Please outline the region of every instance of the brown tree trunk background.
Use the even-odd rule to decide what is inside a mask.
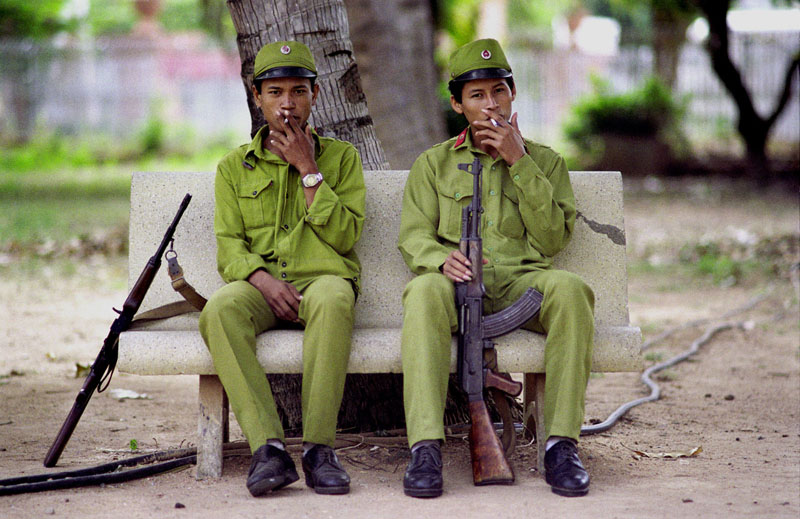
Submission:
[[[437,93],[439,73],[434,60],[434,28],[432,0],[345,0],[351,31],[351,36],[371,114],[374,119],[376,131],[392,169],[409,169],[419,154],[434,144],[446,140],[445,119]]]
[[[369,114],[350,40],[347,14],[342,0],[228,0],[227,5],[237,33],[237,43],[242,64],[241,75],[246,91],[252,121],[251,136],[264,124],[263,116],[255,104],[251,92],[253,65],[256,53],[266,43],[283,40],[297,40],[307,45],[313,54],[317,68],[320,93],[310,121],[320,134],[351,142],[359,151],[365,169],[376,170],[389,168],[382,148],[376,136],[372,120]]]
[[[745,143],[748,162],[762,174],[769,174],[769,167],[766,149],[769,133],[777,119],[789,100],[792,83],[800,65],[800,59],[797,55],[790,57],[785,77],[782,91],[771,114],[763,118],[756,110],[750,94],[738,69],[731,58],[727,14],[731,4],[730,0],[693,0],[708,21],[709,29],[707,48],[715,72],[730,94],[738,109],[737,129]]]

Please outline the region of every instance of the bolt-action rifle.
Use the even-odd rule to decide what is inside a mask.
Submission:
[[[500,312],[484,317],[483,310],[483,299],[485,292],[482,275],[483,265],[482,240],[480,235],[482,206],[481,201],[481,181],[482,165],[477,156],[472,163],[459,164],[458,168],[473,175],[473,195],[470,204],[462,209],[462,235],[459,250],[471,261],[472,280],[456,283],[456,303],[459,324],[457,337],[458,347],[457,375],[461,386],[467,394],[471,424],[469,436],[474,485],[509,484],[514,483],[514,473],[505,455],[504,449],[495,432],[484,398],[484,389],[493,388],[493,395],[504,399],[506,394],[517,397],[523,386],[509,377],[496,371],[496,357],[495,344],[491,339],[510,332],[524,324],[539,312],[543,295],[530,287],[514,304]],[[513,434],[513,424],[504,419],[504,427]]]
[[[70,438],[88,403],[95,390],[99,393],[107,388],[116,365],[118,354],[118,342],[120,333],[128,330],[161,264],[161,259],[173,237],[176,227],[191,199],[191,194],[186,194],[175,217],[166,232],[155,254],[149,260],[127,297],[121,310],[114,309],[119,315],[114,321],[100,351],[93,364],[72,408],[44,460],[44,467],[55,466],[66,444]]]

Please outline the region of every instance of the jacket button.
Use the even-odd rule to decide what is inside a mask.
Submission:
[[[257,191],[253,191],[253,196],[257,195]]]
[[[281,273],[281,278],[285,278],[287,277],[286,273]]]
[[[286,262],[282,262],[282,267],[284,267],[284,269],[287,265],[287,263]]]

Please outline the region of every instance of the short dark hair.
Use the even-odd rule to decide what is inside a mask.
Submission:
[[[462,103],[462,99],[463,87],[469,80],[453,80],[448,83],[448,88],[451,94],[457,103]],[[515,89],[514,88],[514,81],[513,77],[509,77],[505,78],[498,78],[500,79],[504,79],[511,90]]]

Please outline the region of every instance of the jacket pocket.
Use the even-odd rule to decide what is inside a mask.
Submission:
[[[276,210],[275,189],[273,186],[273,180],[264,178],[238,186],[238,201],[244,224],[246,229],[253,229],[260,228],[275,224]]]
[[[464,175],[464,178],[455,178],[443,179],[437,182],[437,187],[439,203],[439,212],[440,216],[438,230],[438,234],[451,242],[457,242],[461,239],[462,225],[462,209],[471,203],[473,194],[472,175]]]
[[[517,239],[523,236],[525,229],[521,214],[519,207],[519,199],[514,186],[503,186],[502,192],[503,194],[501,201],[501,215],[499,229],[502,234],[511,238]]]

